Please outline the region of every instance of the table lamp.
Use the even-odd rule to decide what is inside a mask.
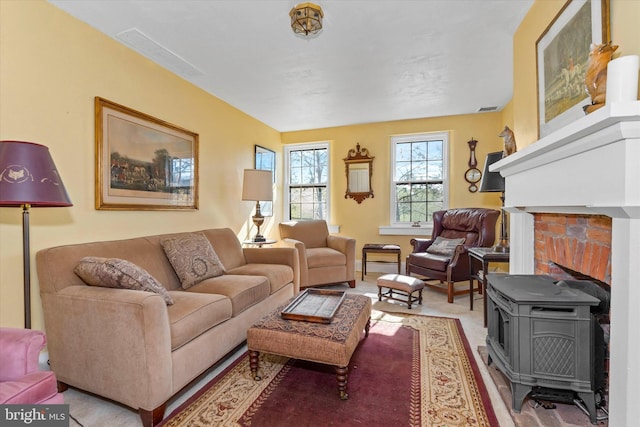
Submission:
[[[503,151],[488,153],[487,156],[482,177],[479,192],[501,192],[501,199],[502,203],[501,210],[501,227],[500,242],[492,248],[496,252],[509,252],[509,243],[507,231],[507,225],[506,216],[504,208],[505,194],[505,180],[499,172],[492,172],[488,169],[492,164],[502,159],[503,157]]]
[[[17,141],[0,141],[0,207],[21,207],[23,211],[22,223],[23,229],[23,256],[24,318],[25,328],[31,329],[30,276],[29,213],[30,207],[62,207],[73,206],[70,200],[47,147],[36,143]]]
[[[242,200],[247,201],[256,201],[255,215],[252,218],[257,228],[257,232],[252,242],[266,242],[265,237],[260,234],[260,228],[264,222],[264,217],[261,213],[260,205],[260,201],[273,201],[273,193],[272,172],[268,170],[246,169],[244,171],[243,185]]]

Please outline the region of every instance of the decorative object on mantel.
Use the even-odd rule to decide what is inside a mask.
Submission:
[[[305,37],[316,35],[322,30],[323,26],[322,22],[323,16],[322,8],[318,5],[309,2],[305,2],[294,6],[289,13],[291,20],[291,27],[295,34]]]
[[[506,157],[516,152],[517,151],[517,147],[514,133],[507,125],[503,130],[498,136],[503,138],[504,144],[503,157]]]
[[[610,41],[604,44],[594,45],[592,43],[587,69],[585,75],[585,83],[587,91],[591,98],[591,104],[583,106],[583,109],[586,114],[593,112],[605,105],[607,81],[607,66],[611,59],[613,54],[618,47],[617,45],[612,45]]]
[[[23,262],[24,322],[26,330],[31,328],[30,271],[29,208],[34,207],[68,207],[72,205],[63,183],[47,147],[36,143],[17,141],[0,141],[0,207],[21,207],[23,211],[22,225],[23,229]]]
[[[610,42],[610,27],[609,0],[568,0],[554,19],[536,42],[537,85],[538,101],[538,137],[542,138],[563,127],[585,116],[582,105],[589,102],[589,95],[585,90],[585,77],[591,46]]]
[[[478,141],[473,138],[467,142],[469,146],[470,152],[470,157],[468,163],[469,169],[466,170],[465,175],[465,180],[470,184],[468,190],[473,193],[477,192],[478,189],[477,184],[480,180],[482,176],[481,171],[477,167],[477,161],[475,151]]]
[[[273,201],[273,189],[272,172],[269,170],[244,169],[242,201],[256,201],[255,215],[252,218],[257,230],[255,237],[253,238],[253,242],[266,242],[266,238],[260,234],[260,228],[264,222],[264,217],[261,212],[260,205],[260,201]]]
[[[606,85],[606,104],[621,102],[634,101],[638,99],[638,73],[640,65],[640,56],[636,55],[630,55],[614,59],[608,63],[608,77]]]
[[[501,192],[501,200],[502,204],[501,209],[501,230],[499,243],[493,248],[495,252],[500,252],[502,253],[509,252],[509,241],[507,231],[507,224],[504,206],[505,196],[505,178],[498,172],[492,172],[488,169],[492,164],[502,159],[503,159],[503,152],[491,152],[487,156],[479,192]]]
[[[373,198],[374,194],[371,185],[372,169],[372,165],[374,157],[370,157],[367,148],[362,148],[358,142],[355,149],[350,149],[347,157],[343,159],[345,163],[345,169],[347,181],[347,188],[345,194],[345,198],[352,198],[359,204],[365,199],[369,197]]]

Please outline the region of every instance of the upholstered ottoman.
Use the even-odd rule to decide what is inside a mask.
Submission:
[[[283,319],[280,314],[284,306],[275,310],[250,327],[247,333],[247,344],[250,361],[251,373],[255,380],[261,379],[258,373],[259,352],[263,352],[335,366],[337,377],[339,397],[343,400],[348,399],[347,386],[348,365],[352,355],[360,341],[363,330],[365,337],[368,336],[372,303],[369,297],[358,295],[347,294],[332,320],[330,324],[315,323],[304,321]]]
[[[379,301],[382,301],[383,296],[389,299],[407,303],[410,310],[414,302],[418,302],[418,304],[422,304],[422,291],[426,284],[421,280],[412,277],[396,274],[386,274],[377,278],[378,293]],[[406,295],[406,299],[402,299],[394,297],[393,291],[397,292],[401,295]],[[388,292],[383,292],[383,288],[388,288]],[[413,296],[415,292],[418,292],[417,296]]]

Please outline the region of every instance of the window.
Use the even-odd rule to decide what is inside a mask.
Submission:
[[[328,213],[329,187],[329,143],[309,144],[291,145],[285,147],[285,169],[286,173],[285,192],[285,215],[290,220],[300,220],[323,219],[329,222]]]
[[[411,225],[418,222],[422,224],[432,222],[432,215],[434,211],[445,209],[447,205],[447,159],[448,133],[432,133],[426,134],[391,137],[392,157],[391,210],[391,223],[396,226]]]

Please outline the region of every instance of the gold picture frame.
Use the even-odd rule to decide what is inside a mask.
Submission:
[[[536,42],[537,99],[538,103],[538,137],[541,138],[559,129],[584,116],[583,106],[590,103],[584,80],[591,44],[600,44],[610,41],[610,33],[609,0],[568,0],[560,11]]]
[[[95,143],[96,155],[95,206],[97,210],[198,210],[198,134],[102,98],[95,96]]]

